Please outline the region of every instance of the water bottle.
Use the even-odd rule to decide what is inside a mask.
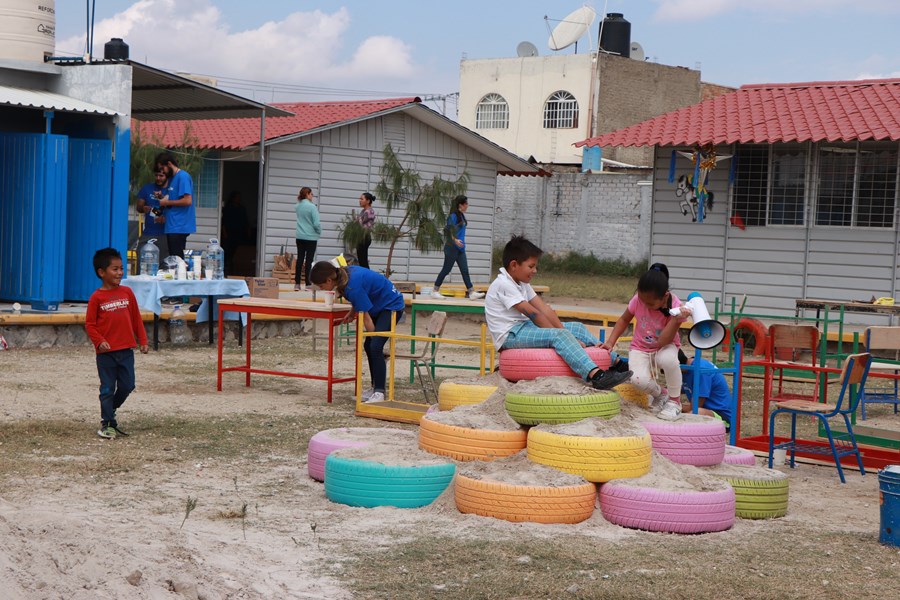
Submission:
[[[173,344],[182,345],[187,343],[190,338],[185,321],[185,314],[180,305],[176,305],[173,310],[169,318],[169,330],[170,340]]]
[[[206,261],[205,268],[213,273],[213,279],[224,280],[224,251],[216,238],[211,238],[206,251]]]
[[[159,269],[160,250],[154,243],[157,239],[150,239],[140,250],[140,274],[152,276],[156,276]]]

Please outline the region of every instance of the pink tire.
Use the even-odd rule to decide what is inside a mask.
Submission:
[[[325,481],[325,462],[328,455],[333,451],[344,448],[365,446],[375,443],[382,439],[389,439],[396,436],[407,436],[414,440],[417,436],[414,432],[393,428],[373,428],[358,427],[354,428],[340,428],[324,430],[314,435],[309,441],[307,463],[309,476],[318,481]]]
[[[710,466],[720,464],[723,460],[725,453],[725,422],[710,418],[701,421],[687,420],[672,422],[664,422],[657,420],[641,422],[651,435],[653,449],[673,462],[697,466]]]
[[[675,533],[701,533],[727,530],[734,525],[735,517],[735,493],[729,484],[726,489],[711,491],[675,491],[629,485],[628,480],[616,480],[602,485],[599,492],[600,507],[604,518],[610,522],[621,526],[651,531]]]
[[[563,376],[578,377],[553,348],[530,348],[528,349],[510,349],[500,352],[499,370],[502,377],[512,382],[523,380],[532,380],[539,377],[554,376]],[[610,365],[610,356],[607,350],[597,347],[590,347],[585,349],[591,359],[602,369],[608,369]]]
[[[754,466],[756,465],[756,456],[751,451],[731,445],[726,445],[725,452],[722,462],[728,464],[732,464]]]

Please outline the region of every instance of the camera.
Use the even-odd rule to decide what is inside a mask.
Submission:
[[[150,211],[152,215],[156,217],[160,217],[164,214],[162,208],[158,207],[152,207]]]

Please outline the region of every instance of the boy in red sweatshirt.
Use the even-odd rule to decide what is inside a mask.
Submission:
[[[143,354],[149,351],[148,341],[136,299],[131,289],[120,285],[124,272],[121,254],[112,247],[96,251],[93,260],[94,270],[103,283],[91,296],[88,303],[85,328],[97,352],[96,359],[100,382],[101,426],[97,433],[102,438],[111,439],[126,433],[118,428],[116,411],[135,388],[134,349],[136,338]]]

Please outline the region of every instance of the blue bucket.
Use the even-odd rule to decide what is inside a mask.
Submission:
[[[879,539],[882,544],[900,547],[900,465],[891,465],[879,472],[881,525]]]

